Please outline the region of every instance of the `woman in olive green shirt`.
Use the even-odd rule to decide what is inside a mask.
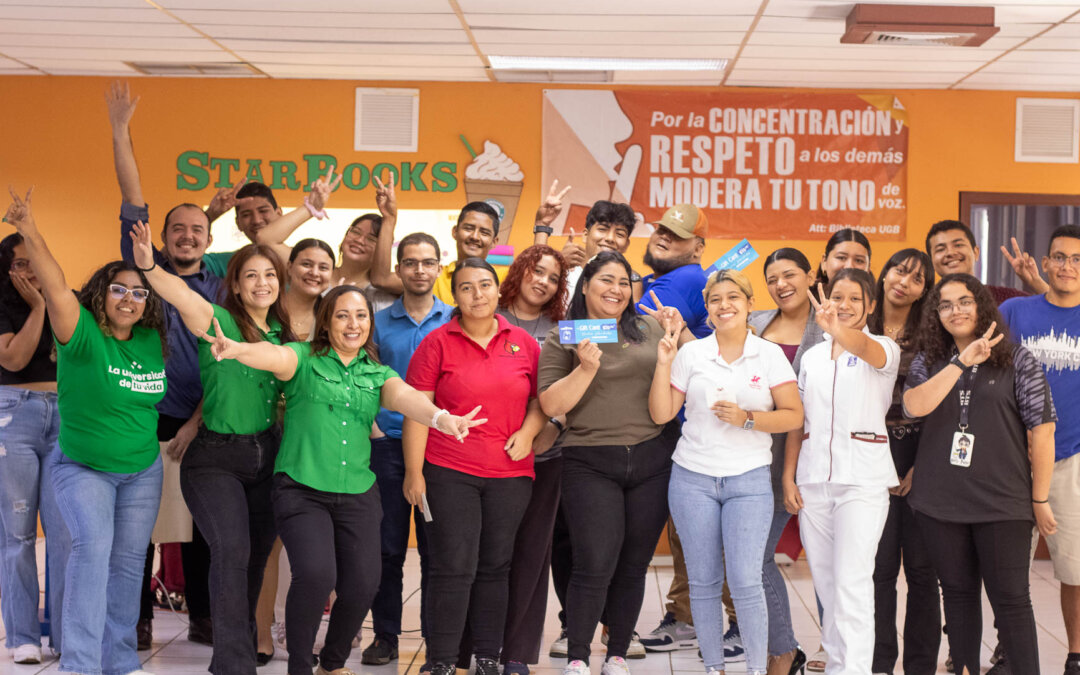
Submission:
[[[249,367],[270,372],[280,381],[286,398],[284,433],[275,469],[274,508],[278,529],[292,566],[293,580],[286,600],[286,635],[290,675],[311,674],[312,647],[329,591],[337,591],[324,646],[319,656],[318,675],[341,671],[379,585],[381,560],[380,543],[381,502],[370,465],[370,431],[380,405],[462,440],[472,427],[486,421],[473,419],[480,407],[460,418],[438,408],[424,395],[406,384],[393,370],[377,361],[371,335],[372,312],[360,288],[347,285],[332,289],[319,304],[312,342],[282,345],[233,341],[214,318],[215,337],[208,336],[215,359],[235,359]]]
[[[210,354],[210,343],[199,341],[199,364],[203,389],[202,424],[182,459],[180,475],[181,489],[195,521],[211,548],[209,577],[214,643],[210,671],[216,675],[255,675],[254,615],[266,562],[276,537],[271,497],[273,469],[281,435],[276,424],[280,386],[272,374],[232,361],[219,361]],[[213,323],[234,341],[279,343],[293,339],[281,292],[285,267],[270,246],[251,244],[237,251],[228,263],[220,306],[207,301],[178,277],[155,265],[149,228],[139,222],[132,233],[134,262],[162,298],[176,308],[189,331],[202,336]]]

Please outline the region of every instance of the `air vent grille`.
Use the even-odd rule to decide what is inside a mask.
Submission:
[[[1018,98],[1016,116],[1015,161],[1022,162],[1080,163],[1080,100],[1066,99],[1050,99]]]
[[[419,89],[395,88],[357,88],[354,145],[356,151],[416,152],[418,148]]]

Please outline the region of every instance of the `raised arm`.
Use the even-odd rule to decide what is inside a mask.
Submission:
[[[1036,295],[1042,294],[1048,291],[1049,287],[1046,281],[1042,279],[1039,270],[1039,266],[1033,256],[1021,249],[1016,238],[1011,237],[1012,253],[1002,244],[1001,251],[1006,260],[1027,289]]]
[[[73,335],[79,319],[80,305],[68,286],[64,273],[58,263],[49,250],[35,223],[32,212],[32,198],[33,186],[22,199],[9,187],[13,203],[8,207],[4,220],[15,227],[16,231],[23,236],[28,258],[36,276],[41,284],[52,329],[57,340],[62,344],[66,344]]]
[[[538,208],[536,213],[533,232],[534,236],[534,245],[548,244],[551,226],[562,211],[562,199],[572,187],[567,186],[560,191],[558,189],[558,179],[554,179],[547,195]],[[568,265],[572,267],[579,266],[579,262],[570,263],[568,259]]]
[[[685,402],[685,393],[674,387],[671,383],[672,365],[678,350],[679,335],[683,326],[682,318],[674,311],[675,316],[658,316],[665,331],[664,337],[659,341],[657,349],[657,360],[649,395],[649,412],[653,422],[657,424],[665,424],[673,418]]]
[[[139,174],[130,133],[130,121],[140,97],[131,98],[129,86],[126,82],[114,81],[107,90],[105,95],[112,134],[115,170],[123,201],[136,207],[145,207]]]
[[[385,186],[377,175],[371,178],[376,185],[376,203],[382,217],[382,222],[378,236],[372,265],[369,272],[371,283],[386,292],[401,295],[404,291],[400,278],[393,273],[392,254],[397,214],[397,207],[393,176],[392,174],[390,183]]]
[[[441,410],[434,405],[432,398],[410,386],[399,377],[394,377],[386,380],[381,389],[380,403],[383,407],[400,413],[409,419],[454,437],[461,441],[467,436],[470,428],[486,423],[486,418],[474,419],[482,406],[477,406],[465,416],[457,416]]]
[[[146,224],[138,221],[130,234],[135,266],[141,270],[155,291],[162,299],[171,304],[178,310],[187,329],[198,336],[204,334],[210,326],[213,315],[213,306],[208,301],[194,291],[179,277],[166,271],[154,261],[150,230]]]
[[[30,307],[30,313],[24,323],[17,331],[0,335],[0,366],[10,371],[20,371],[29,364],[39,343],[44,326],[46,311],[45,297],[24,278],[22,270],[9,272],[13,286]]]
[[[550,417],[555,417],[566,414],[578,404],[598,371],[602,354],[600,348],[587,339],[578,344],[577,353],[579,364],[565,376],[552,384],[545,390],[539,394],[540,405],[544,413]]]
[[[878,369],[883,368],[887,362],[887,354],[883,346],[861,330],[848,327],[841,324],[837,314],[835,303],[825,297],[823,284],[819,283],[819,291],[820,301],[815,298],[813,293],[808,293],[809,298],[815,310],[814,318],[819,326],[847,351]]]
[[[315,215],[321,219],[325,217],[324,209],[333,190],[337,188],[342,179],[342,174],[333,180],[335,166],[331,165],[327,174],[313,182],[311,192],[305,199],[303,204],[278,218],[255,233],[255,243],[271,246],[283,261],[288,260],[291,250],[284,242],[298,227]]]
[[[255,369],[270,372],[279,380],[288,381],[294,376],[298,365],[297,355],[291,348],[264,341],[253,343],[235,341],[225,336],[217,319],[213,318],[212,323],[215,335],[211,335],[206,331],[196,334],[211,343],[211,354],[219,361],[226,359],[234,359],[245,365]]]
[[[903,407],[911,417],[923,417],[932,412],[947,396],[966,369],[986,361],[991,354],[992,348],[1004,338],[1004,333],[992,338],[997,322],[993,322],[981,338],[973,341],[958,355],[936,374],[920,384],[905,390],[902,399]]]

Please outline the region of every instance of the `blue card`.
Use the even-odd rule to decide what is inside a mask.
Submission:
[[[760,256],[745,237],[744,239],[724,254],[707,270],[710,274],[715,271],[722,269],[729,269],[742,270]]]
[[[577,344],[588,338],[593,343],[618,343],[617,323],[616,319],[600,319],[598,320],[569,320],[559,321],[559,336],[561,344]]]

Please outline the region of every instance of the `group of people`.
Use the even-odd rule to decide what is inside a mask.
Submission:
[[[205,617],[192,608],[190,639],[213,643],[210,673],[253,675],[274,653],[270,623],[283,620],[290,675],[350,675],[345,663],[370,611],[374,634],[361,659],[377,666],[397,659],[402,612],[402,569],[413,521],[421,562],[421,632],[426,641],[426,673],[446,675],[475,664],[476,675],[527,675],[540,656],[550,580],[558,597],[562,633],[550,653],[568,659],[564,675],[586,675],[597,627],[606,646],[601,675],[629,675],[628,659],[653,651],[699,647],[707,675],[742,657],[748,673],[892,674],[897,666],[897,577],[903,564],[908,587],[903,673],[935,673],[942,631],[940,587],[954,672],[980,672],[981,589],[985,584],[1001,640],[996,673],[1039,673],[1037,635],[1027,581],[1035,531],[1048,537],[1070,642],[1065,674],[1080,675],[1079,425],[1056,414],[1079,395],[1080,227],[1056,229],[1040,265],[1017,247],[1005,253],[1033,295],[987,286],[971,275],[980,250],[963,222],[943,221],[931,227],[924,250],[901,249],[872,277],[870,241],[853,229],[834,233],[817,267],[797,248],[779,248],[764,259],[764,283],[777,309],[756,310],[752,282],[740,270],[701,268],[708,220],[695,205],[674,205],[652,226],[641,277],[625,257],[636,216],[627,204],[597,201],[588,212],[583,243],[547,244],[567,190],[554,184],[537,212],[533,243],[504,268],[485,261],[501,227],[498,212],[482,201],[465,205],[453,230],[457,260],[443,266],[438,241],[422,231],[397,238],[395,186],[376,181],[377,211],[354,220],[337,249],[318,239],[282,243],[305,220],[322,217],[337,181],[332,166],[297,208],[285,214],[266,185],[242,182],[217,193],[208,210],[183,203],[166,212],[155,249],[129,127],[138,101],[119,83],[106,92],[121,197],[121,260],[103,265],[75,295],[34,220],[32,191],[13,194],[3,220],[16,229],[0,246],[0,384],[0,524],[4,530],[0,579],[7,644],[18,664],[41,661],[34,545],[39,511],[49,553],[51,644],[65,673],[143,674],[136,650],[153,639],[143,599],[149,546],[161,495],[163,457],[180,462],[179,483],[195,527],[184,564],[205,556]],[[795,640],[785,584],[773,554],[794,513],[820,605],[821,648],[809,657]],[[677,570],[663,623],[642,638],[635,633],[648,567],[666,524]],[[232,209],[250,244],[232,253],[208,253],[211,220]],[[609,320],[617,327],[613,342],[563,342],[557,324],[561,320]],[[292,568],[283,618],[273,613],[279,557]],[[317,655],[316,634],[331,596],[330,622]]]

